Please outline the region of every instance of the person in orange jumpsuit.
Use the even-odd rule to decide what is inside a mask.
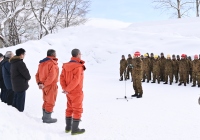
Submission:
[[[60,77],[60,83],[63,90],[63,93],[65,93],[67,97],[67,101],[66,118],[66,125],[65,132],[67,133],[71,131],[71,133],[72,135],[81,134],[85,132],[85,129],[79,129],[78,127],[81,117],[83,111],[82,104],[83,98],[83,94],[82,87],[83,89],[84,70],[86,69],[84,65],[85,62],[81,60],[81,53],[79,49],[73,49],[71,53],[72,55],[71,61],[70,61],[67,63],[63,64],[62,71]]]
[[[53,123],[57,122],[57,119],[52,119],[51,116],[52,113],[54,108],[58,90],[58,86],[57,85],[59,72],[58,63],[57,64],[58,59],[56,57],[56,51],[51,49],[47,51],[47,57],[40,61],[39,67],[35,77],[36,77],[36,81],[39,87],[39,89],[42,89],[43,93],[43,100],[44,102],[42,107],[43,109],[43,115],[42,119],[44,123]]]

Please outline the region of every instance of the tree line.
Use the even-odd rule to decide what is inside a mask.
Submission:
[[[87,21],[86,14],[89,12],[90,0],[0,0],[0,35],[4,40],[4,47],[13,46],[29,40],[41,39],[43,37],[49,34],[57,32],[59,28],[60,29],[78,25],[83,24]]]

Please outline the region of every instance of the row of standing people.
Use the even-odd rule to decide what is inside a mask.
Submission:
[[[182,53],[181,58],[181,60],[179,55],[177,55],[177,59],[175,55],[172,55],[172,59],[170,55],[167,55],[167,58],[165,58],[163,53],[161,53],[161,58],[157,55],[153,55],[153,53],[151,53],[151,57],[149,57],[148,53],[143,55],[145,56],[144,57],[140,59],[143,61],[143,77],[142,82],[145,82],[146,79],[148,84],[151,79],[153,81],[150,83],[155,83],[157,79],[158,84],[161,81],[163,81],[165,85],[169,83],[171,86],[173,82],[178,83],[179,80],[179,87],[183,83],[185,87],[187,83],[188,85],[190,81],[191,82],[193,82],[192,88],[193,86],[194,88],[197,84],[199,88],[200,86],[200,61],[198,57],[198,55],[194,55],[194,60],[191,60],[191,57],[187,57],[187,55]],[[124,55],[123,55],[121,60],[120,63],[120,81],[122,81],[124,76],[124,79],[129,79],[129,73],[131,73],[132,69],[131,70],[130,63],[131,65],[133,59],[129,53],[127,61]],[[176,79],[175,80],[175,81],[172,80]]]
[[[130,74],[131,72],[132,82],[133,81],[135,74],[133,73],[135,65],[134,64],[134,60],[138,59],[138,57],[139,56],[140,56],[139,58],[142,62],[141,71],[142,72],[140,81],[145,82],[147,79],[147,83],[148,83],[152,80],[151,84],[152,83],[156,83],[156,81],[159,85],[162,80],[164,84],[168,84],[172,85],[173,82],[177,83],[179,82],[178,86],[189,84],[189,82],[193,82],[192,88],[193,86],[194,88],[197,84],[199,88],[200,86],[200,61],[198,57],[198,55],[194,55],[194,60],[191,60],[191,57],[187,57],[187,54],[182,54],[180,59],[180,55],[176,55],[178,56],[172,55],[172,57],[168,54],[166,59],[163,52],[160,56],[152,54],[151,52],[151,54],[150,58],[148,53],[146,53],[143,58],[139,55],[135,55],[134,53],[134,57],[133,59],[129,53],[127,61],[124,55],[122,55],[122,59],[120,61],[120,81],[130,79]]]
[[[71,53],[72,57],[70,61],[66,63],[64,63],[62,67],[62,71],[60,77],[60,83],[64,94],[66,94],[67,102],[67,108],[65,113],[65,117],[66,123],[65,132],[69,134],[70,130],[72,135],[81,134],[85,132],[85,129],[79,129],[79,122],[80,122],[83,110],[82,104],[83,100],[83,86],[84,70],[86,69],[84,65],[85,61],[81,60],[81,54],[80,50],[76,49],[73,49]],[[51,117],[56,100],[58,91],[58,87],[57,85],[59,74],[59,69],[56,56],[56,51],[51,49],[47,51],[47,57],[40,61],[39,64],[38,70],[35,76],[39,89],[41,89],[43,93],[43,102],[44,100],[42,107],[43,114],[42,118],[43,122],[48,123],[53,123],[57,122],[57,119]]]
[[[85,129],[79,129],[79,124],[83,110],[82,106],[83,96],[83,86],[84,70],[86,69],[84,65],[85,61],[81,60],[81,52],[77,49],[73,49],[71,53],[72,57],[70,61],[63,64],[62,71],[60,77],[60,83],[64,94],[66,94],[67,100],[67,106],[65,118],[66,122],[65,132],[69,134],[70,130],[72,135],[81,134],[85,132]],[[28,81],[31,79],[30,73],[23,60],[25,56],[25,50],[21,48],[16,50],[16,56],[10,51],[6,52],[5,56],[0,54],[1,65],[0,72],[1,98],[2,102],[7,103],[7,104],[17,108],[20,112],[24,111],[26,91],[29,87]],[[51,116],[57,98],[58,88],[57,84],[59,75],[59,69],[56,56],[56,51],[52,49],[47,51],[47,57],[40,61],[39,64],[38,70],[35,76],[38,87],[43,93],[43,98],[42,113],[43,111],[42,119],[44,123],[53,123],[57,122],[57,119],[51,118]]]
[[[31,78],[29,71],[26,66],[23,60],[25,56],[25,50],[21,48],[16,50],[16,54],[15,57],[12,51],[7,51],[5,55],[0,54],[0,62],[1,60],[0,67],[0,78],[1,96],[1,101],[16,108],[17,109],[21,112],[25,111],[24,110],[25,102],[26,91],[28,88],[29,87],[28,82]]]

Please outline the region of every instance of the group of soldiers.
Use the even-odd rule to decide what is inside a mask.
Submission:
[[[135,52],[133,58],[129,53],[128,58],[126,60],[124,55],[122,55],[122,59],[120,61],[120,81],[130,79],[130,72],[132,78],[133,86],[136,94],[131,96],[141,98],[143,93],[142,88],[142,86],[139,86],[139,92],[136,85],[142,82],[148,81],[147,82],[148,84],[151,80],[151,83],[156,83],[156,81],[159,85],[161,81],[165,83],[163,84],[168,84],[172,85],[173,82],[177,83],[179,82],[178,86],[189,84],[189,82],[193,83],[192,87],[196,87],[197,84],[199,88],[200,86],[200,55],[194,55],[194,61],[189,55],[189,57],[185,54],[180,55],[182,56],[176,55],[171,55],[167,55],[167,57],[164,56],[164,52],[159,55],[155,55],[151,52],[150,57],[148,53],[141,55],[140,56],[140,52]],[[135,63],[138,61],[140,64]],[[136,70],[136,69],[141,69],[137,71]],[[134,78],[137,77],[139,78]]]

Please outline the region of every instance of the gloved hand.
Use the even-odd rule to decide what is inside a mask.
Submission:
[[[66,94],[67,96],[68,92],[63,90],[62,93]]]
[[[39,86],[39,89],[43,89],[44,87],[44,85],[42,84],[37,85]]]

